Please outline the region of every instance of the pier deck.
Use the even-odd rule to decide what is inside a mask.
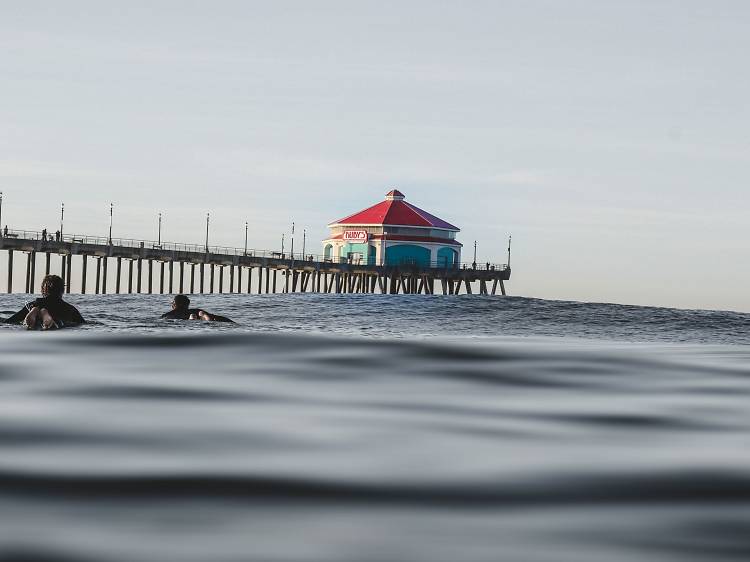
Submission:
[[[67,293],[74,292],[71,281],[75,255],[80,269],[80,292],[107,293],[109,288],[110,293],[260,293],[295,292],[407,294],[435,294],[454,295],[460,292],[484,294],[506,294],[504,282],[510,279],[511,270],[507,264],[460,264],[456,267],[424,266],[410,264],[392,265],[371,265],[331,261],[312,255],[289,257],[279,252],[250,250],[135,240],[65,235],[59,241],[42,239],[41,233],[30,231],[8,231],[0,240],[0,251],[7,251],[7,293],[13,293],[14,253],[26,253],[25,293],[36,293],[36,281],[44,275],[37,275],[37,263],[43,258],[44,274],[59,273],[65,281]],[[94,287],[86,286],[90,277],[89,264],[95,268]]]

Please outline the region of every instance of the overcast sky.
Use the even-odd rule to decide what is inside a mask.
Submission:
[[[514,235],[512,294],[536,297],[750,311],[750,72],[750,3],[743,1],[558,1],[188,2],[0,1],[0,188],[4,193],[2,222],[12,228],[57,229],[60,201],[66,202],[66,233],[107,234],[109,201],[115,203],[115,236],[155,239],[157,212],[164,212],[164,239],[201,243],[206,210],[212,212],[212,242],[242,247],[245,220],[250,221],[250,247],[276,249],[292,220],[306,228],[318,252],[329,222],[380,201],[390,188],[400,188],[411,202],[459,226],[469,262],[475,238],[480,261],[504,261],[507,236]]]

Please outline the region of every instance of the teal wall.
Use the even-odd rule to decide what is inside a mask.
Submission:
[[[324,249],[324,258],[329,260],[332,256],[332,250],[333,246],[331,244],[327,244]]]
[[[408,264],[415,264],[422,267],[429,267],[431,258],[431,253],[429,249],[420,246],[412,245],[396,245],[387,247],[386,254],[386,264],[394,266]]]
[[[350,252],[353,253],[360,253],[363,257],[360,263],[363,265],[376,265],[376,252],[375,247],[368,244],[356,244],[348,243],[341,247],[339,257],[345,260]]]
[[[440,248],[437,254],[437,267],[452,267],[456,265],[457,259],[457,252],[450,248]]]

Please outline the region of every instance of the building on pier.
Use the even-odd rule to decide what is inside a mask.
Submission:
[[[396,189],[386,194],[385,200],[370,207],[329,224],[329,238],[323,241],[325,262],[348,263],[360,265],[388,265],[392,266],[413,265],[421,267],[433,267],[450,268],[457,267],[461,260],[461,244],[455,238],[460,229],[445,221],[405,201],[405,195]]]

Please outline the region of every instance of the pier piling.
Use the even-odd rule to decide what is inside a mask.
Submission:
[[[99,294],[100,290],[101,270],[101,258],[96,258],[96,275],[95,290],[95,294]]]
[[[71,292],[71,285],[72,263],[72,254],[67,254],[66,259],[66,273],[65,280],[66,292],[69,293]]]
[[[7,287],[7,291],[9,294],[12,293],[13,281],[13,258],[14,254],[13,250],[9,250],[8,255],[8,268]]]
[[[86,294],[87,267],[87,255],[82,255],[82,267],[81,290],[81,294]]]
[[[102,291],[101,289],[102,294],[107,294],[107,289],[108,267],[108,257],[103,257],[102,286]]]

